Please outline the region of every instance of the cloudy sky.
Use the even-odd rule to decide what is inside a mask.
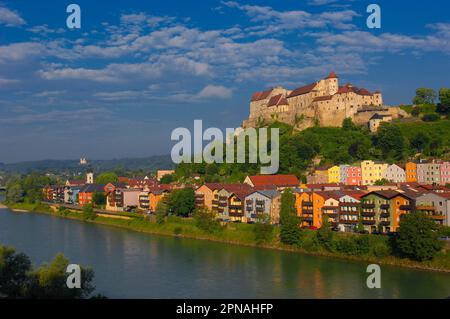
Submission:
[[[382,8],[382,28],[378,30],[368,29],[366,7],[374,1],[329,0],[281,1],[150,1],[134,0],[100,1],[0,0],[0,163],[42,159],[73,159],[82,156],[98,159],[146,156],[169,153],[171,148],[170,132],[178,126],[191,127],[194,119],[204,119],[204,126],[238,127],[247,116],[249,99],[253,91],[279,85],[294,88],[314,81],[325,76],[333,69],[338,73],[341,83],[351,82],[372,90],[381,89],[387,104],[409,103],[417,86],[435,87],[450,86],[450,4],[446,1],[434,1],[432,6],[426,1],[376,1]],[[66,28],[66,6],[74,2],[81,6],[83,23],[78,31]]]

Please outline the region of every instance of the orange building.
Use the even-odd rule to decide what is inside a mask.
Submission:
[[[151,188],[149,191],[149,208],[151,212],[156,212],[156,209],[158,204],[161,200],[165,196],[170,192],[170,187],[161,185],[157,187]]]
[[[405,166],[406,178],[406,182],[417,182],[417,164],[413,162],[407,162]]]
[[[195,203],[196,207],[204,207],[210,210],[214,209],[213,208],[213,203],[215,192],[216,190],[220,190],[223,186],[219,183],[206,183],[198,188],[195,192]]]
[[[304,227],[316,228],[320,228],[322,224],[322,219],[323,209],[326,199],[321,192],[296,192],[296,200],[295,204],[297,212],[297,216],[301,218],[301,226]]]

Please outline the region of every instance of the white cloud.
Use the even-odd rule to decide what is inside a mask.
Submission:
[[[202,89],[197,95],[198,98],[201,99],[220,98],[218,99],[228,99],[232,97],[232,90],[220,85],[218,86],[212,85],[208,85]]]
[[[21,81],[13,79],[0,78],[0,85],[4,85],[15,84]]]
[[[16,12],[9,9],[5,7],[0,5],[0,25],[3,24],[9,27],[18,26],[20,26],[26,24],[25,20]]]

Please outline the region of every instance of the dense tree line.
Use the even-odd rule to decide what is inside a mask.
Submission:
[[[66,283],[68,274],[66,272],[69,261],[61,254],[57,255],[53,261],[49,264],[45,264],[38,268],[34,268],[28,256],[22,253],[17,253],[14,248],[2,246],[0,244],[0,298],[19,299],[27,298],[40,299],[82,299],[91,297],[95,289],[93,285],[94,272],[91,268],[81,267],[81,289],[69,289]]]

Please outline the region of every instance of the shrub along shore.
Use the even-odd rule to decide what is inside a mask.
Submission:
[[[300,242],[295,245],[287,245],[280,242],[280,228],[261,224],[237,224],[233,223],[221,224],[201,217],[185,218],[174,216],[169,216],[161,220],[154,216],[121,217],[98,215],[87,212],[75,211],[64,209],[57,209],[41,203],[34,204],[20,203],[8,205],[9,209],[48,214],[54,216],[127,229],[144,233],[179,237],[255,247],[281,250],[318,256],[323,256],[347,260],[396,266],[433,271],[450,272],[450,252],[440,252],[431,260],[420,262],[395,256],[389,244],[389,236],[336,233],[332,233],[332,240],[325,242],[317,235],[317,231],[302,230]]]

